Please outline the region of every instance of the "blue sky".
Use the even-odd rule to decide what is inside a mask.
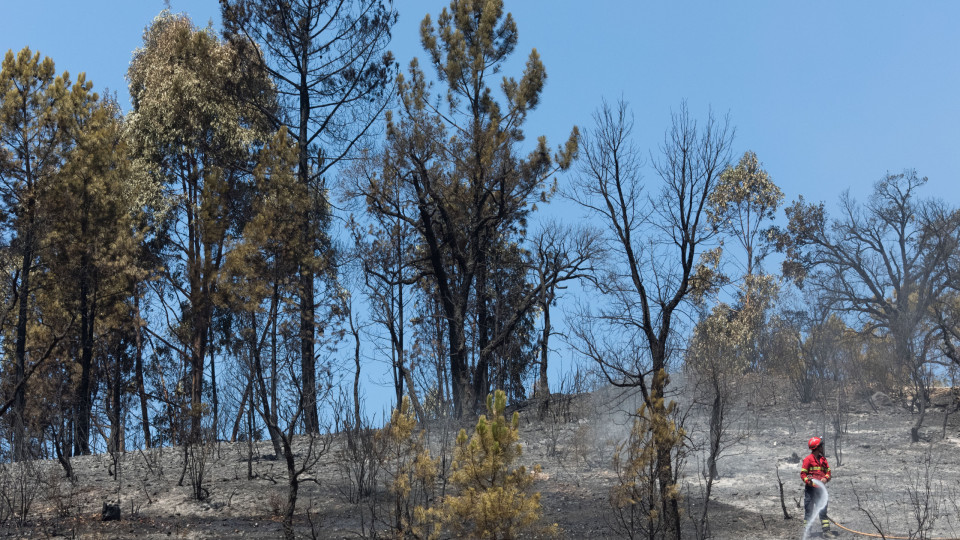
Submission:
[[[602,99],[630,101],[635,115],[635,133],[639,147],[655,149],[669,123],[670,114],[685,98],[693,115],[703,118],[709,108],[721,115],[728,112],[737,131],[733,159],[752,149],[790,201],[802,194],[807,200],[827,202],[828,210],[847,187],[861,201],[869,195],[872,184],[886,173],[912,168],[931,179],[925,194],[942,197],[955,206],[960,202],[960,58],[960,2],[826,1],[788,2],[754,1],[508,0],[506,7],[517,20],[520,38],[515,60],[505,73],[518,76],[529,49],[537,47],[549,75],[540,107],[530,115],[528,141],[544,133],[554,146],[564,141],[574,123],[586,129]],[[59,71],[86,72],[97,88],[116,91],[122,106],[129,107],[124,75],[133,50],[141,44],[142,30],[164,6],[163,0],[0,0],[0,52],[29,46],[54,59]],[[404,67],[414,55],[424,56],[419,46],[418,23],[428,11],[435,16],[447,2],[443,0],[397,0],[400,16],[391,48]],[[170,0],[173,11],[189,13],[197,25],[218,24],[219,8],[217,0]]]
[[[518,75],[529,49],[537,47],[550,76],[540,108],[531,115],[528,138],[545,133],[554,144],[564,141],[573,123],[589,129],[592,113],[602,100],[626,99],[635,111],[637,140],[642,148],[655,148],[669,122],[670,111],[686,98],[692,113],[702,117],[710,106],[718,114],[729,112],[737,133],[735,153],[753,149],[790,200],[802,194],[809,200],[834,201],[844,188],[863,199],[884,172],[915,168],[930,179],[928,192],[957,202],[960,171],[960,57],[960,3],[944,1],[916,2],[868,1],[823,2],[711,1],[643,2],[639,1],[515,0],[506,4],[518,22],[520,40],[512,73]],[[140,45],[143,27],[165,6],[162,0],[34,0],[0,0],[0,51],[28,46],[54,59],[59,70],[85,71],[98,89],[113,89],[126,107],[129,102],[124,75],[133,49]],[[426,13],[438,14],[444,0],[399,0],[400,19],[391,46],[402,65],[419,54],[418,23]],[[172,10],[188,12],[197,24],[219,23],[217,0],[171,0]]]

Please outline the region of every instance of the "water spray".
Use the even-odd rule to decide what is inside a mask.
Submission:
[[[812,481],[817,487],[817,496],[815,499],[815,507],[810,515],[806,525],[802,539],[807,540],[810,529],[815,522],[819,522],[819,514],[827,505],[829,498],[828,492],[824,484],[819,480],[813,479]]]

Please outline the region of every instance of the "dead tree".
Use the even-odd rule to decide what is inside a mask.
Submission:
[[[611,384],[639,388],[648,411],[655,417],[667,415],[668,366],[673,352],[678,310],[697,292],[710,285],[710,271],[699,259],[714,233],[707,220],[708,200],[728,159],[733,130],[726,119],[719,123],[711,113],[701,126],[689,114],[685,103],[676,114],[651,168],[659,179],[659,188],[645,193],[642,175],[643,157],[631,140],[633,122],[626,103],[620,102],[615,108],[605,104],[595,115],[595,129],[582,139],[582,166],[571,197],[596,215],[606,228],[609,253],[605,260],[610,264],[596,274],[593,283],[610,306],[594,311],[585,310],[572,331],[575,350],[594,360]],[[673,535],[680,539],[680,511],[675,492],[675,449],[669,436],[655,438],[659,490],[662,495],[662,512]]]
[[[912,386],[919,415],[911,431],[911,439],[918,442],[928,396],[926,343],[930,310],[948,289],[960,231],[960,215],[941,201],[918,198],[917,190],[928,181],[910,170],[898,174],[889,174],[875,184],[873,192],[866,204],[858,204],[847,191],[840,199],[840,217],[829,220],[823,204],[809,204],[800,199],[786,210],[789,221],[788,229],[780,232],[779,248],[787,254],[783,273],[801,285],[809,283],[818,288],[833,309],[857,322],[861,334],[875,337],[889,344],[898,365],[890,367],[906,373],[906,383]]]

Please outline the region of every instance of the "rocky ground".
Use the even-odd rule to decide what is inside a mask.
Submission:
[[[802,537],[800,460],[807,452],[805,441],[813,435],[824,435],[835,479],[829,486],[830,516],[847,528],[885,538],[960,538],[960,413],[954,414],[960,398],[954,391],[939,390],[921,428],[921,443],[910,443],[909,429],[917,417],[885,395],[851,400],[840,437],[834,436],[835,398],[809,404],[797,404],[787,386],[776,381],[755,381],[743,385],[728,420],[727,441],[710,501],[709,537],[719,539],[782,539]],[[277,538],[282,531],[278,513],[286,497],[285,464],[272,458],[270,443],[255,444],[250,462],[247,443],[218,443],[203,460],[206,501],[195,501],[187,480],[178,487],[184,457],[178,449],[127,452],[122,456],[99,455],[72,459],[77,481],[67,481],[58,462],[36,462],[26,467],[6,466],[0,473],[1,521],[0,538]],[[532,407],[520,408],[524,463],[543,466],[534,487],[541,492],[544,521],[559,524],[566,538],[622,538],[613,526],[608,496],[616,477],[610,465],[615,445],[629,433],[629,411],[635,410],[637,395],[608,388],[557,402],[543,421]],[[363,502],[351,504],[339,439],[334,437],[327,452],[301,483],[296,533],[305,538],[357,538],[369,531]],[[704,537],[693,524],[702,511],[703,453],[695,447],[706,434],[706,411],[695,405],[693,390],[677,376],[678,399],[691,444],[683,475],[685,517],[690,525],[684,537]],[[454,435],[455,424],[431,425],[430,440],[434,448]],[[101,522],[103,503],[120,500],[121,520]],[[28,504],[27,519],[17,520],[20,510]],[[842,537],[867,538],[846,531]],[[300,456],[306,451],[305,441],[300,441]],[[785,492],[781,500],[778,476]]]

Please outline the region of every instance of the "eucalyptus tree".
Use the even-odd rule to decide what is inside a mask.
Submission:
[[[329,237],[330,217],[325,177],[353,155],[391,98],[391,84],[395,69],[393,57],[386,49],[397,14],[391,3],[383,0],[220,0],[226,35],[231,42],[243,44],[243,49],[257,67],[269,73],[277,90],[280,108],[264,111],[275,127],[285,126],[297,143],[297,178],[306,188],[311,204],[300,213],[301,246],[298,291],[300,312],[299,329],[302,393],[305,404],[305,429],[310,432],[319,432],[316,392],[317,332],[325,332],[326,318],[316,318],[318,276],[326,279],[328,298],[337,303],[335,251]]]
[[[727,166],[709,195],[707,209],[709,222],[725,237],[735,240],[742,252],[724,253],[726,260],[741,261],[742,275],[728,277],[725,272],[718,273],[715,283],[718,287],[731,280],[736,284],[734,306],[719,301],[697,323],[692,333],[684,361],[685,367],[696,379],[695,389],[697,398],[706,404],[710,412],[707,439],[707,463],[704,494],[705,503],[700,518],[701,531],[708,528],[709,501],[713,483],[719,476],[717,463],[723,451],[732,441],[729,433],[730,413],[737,396],[741,393],[740,383],[745,372],[758,370],[764,354],[761,344],[768,342],[764,337],[769,312],[780,292],[777,278],[762,272],[762,262],[772,246],[770,225],[783,198],[783,193],[760,164],[755,153],[746,151],[735,167]]]
[[[651,166],[660,182],[646,193],[642,172],[643,158],[632,139],[633,122],[627,105],[621,101],[615,108],[605,104],[595,115],[595,128],[584,137],[580,174],[575,181],[572,197],[595,215],[605,228],[608,253],[594,283],[608,302],[607,306],[584,312],[572,329],[574,347],[594,362],[612,385],[640,388],[644,403],[643,412],[654,425],[669,425],[671,406],[667,403],[668,371],[682,307],[715,285],[716,271],[715,253],[707,250],[715,232],[708,219],[709,198],[718,183],[727,161],[733,133],[728,121],[718,122],[711,114],[701,126],[691,117],[685,104],[677,111]],[[675,538],[680,538],[680,514],[676,484],[676,433],[668,429],[653,432],[661,517]]]
[[[735,167],[728,166],[721,175],[716,187],[710,195],[708,211],[710,220],[720,231],[736,240],[744,252],[745,264],[744,275],[751,276],[773,246],[771,239],[772,225],[763,226],[765,222],[771,223],[784,197],[783,193],[773,181],[767,171],[763,169],[755,153],[751,151],[746,151]]]
[[[772,224],[784,196],[767,171],[763,169],[755,153],[746,151],[735,167],[729,165],[720,176],[719,182],[709,197],[708,215],[711,222],[724,237],[735,240],[742,253],[726,251],[724,259],[735,261],[735,265],[743,273],[730,276],[728,271],[719,276],[722,282],[730,280],[737,284],[737,302],[744,313],[757,313],[750,305],[755,302],[760,304],[764,311],[771,306],[772,297],[779,295],[779,281],[770,275],[763,272],[762,262],[775,246],[775,228]],[[742,349],[751,356],[747,366],[750,370],[758,370],[763,356],[760,346],[765,316],[752,319],[756,326],[742,345]]]
[[[479,404],[479,399],[489,391],[491,367],[495,351],[513,337],[517,326],[536,304],[543,283],[536,283],[517,297],[495,326],[493,305],[507,301],[506,297],[492,298],[492,276],[495,251],[522,241],[534,203],[547,200],[552,192],[546,183],[554,172],[568,167],[576,153],[576,132],[564,148],[552,157],[543,136],[528,156],[521,156],[522,128],[528,114],[538,105],[547,75],[536,49],[530,52],[522,78],[504,77],[501,82],[502,102],[494,98],[491,78],[500,71],[516,47],[518,33],[513,18],[504,12],[502,2],[453,1],[439,15],[436,27],[428,14],[421,24],[421,41],[439,81],[447,87],[445,93],[433,95],[417,59],[410,63],[408,77],[399,77],[401,104],[396,114],[387,114],[387,136],[381,173],[356,186],[356,194],[364,196],[371,212],[403,220],[417,231],[416,267],[435,291],[444,315],[452,397],[457,414]],[[474,344],[468,343],[469,321],[475,321]],[[470,351],[475,350],[475,365],[471,370]],[[558,279],[570,277],[566,271]]]
[[[699,520],[700,531],[706,531],[709,527],[708,514],[713,483],[719,478],[718,462],[724,451],[737,441],[738,436],[731,432],[733,408],[743,391],[743,377],[754,366],[760,345],[768,342],[765,336],[768,314],[777,300],[779,289],[776,279],[768,274],[747,275],[737,291],[737,300],[733,305],[717,301],[697,323],[690,337],[684,359],[684,367],[694,382],[693,387],[697,402],[706,406],[709,413],[708,429],[705,434],[707,452],[703,488],[704,502]]]
[[[913,386],[913,400],[920,414],[911,430],[912,441],[918,441],[929,395],[927,374],[929,335],[934,326],[930,320],[931,310],[952,286],[952,261],[960,241],[960,214],[937,199],[919,199],[917,191],[928,181],[911,170],[898,174],[889,174],[875,184],[873,192],[865,204],[859,204],[847,191],[840,199],[840,218],[829,219],[823,205],[796,201],[787,209],[788,227],[779,233],[779,247],[785,251],[784,274],[802,284],[816,287],[824,301],[865,335],[889,341],[897,364],[890,368],[908,373],[908,383]]]
[[[749,371],[756,372],[763,368],[761,361],[767,353],[765,345],[774,342],[768,334],[768,314],[779,296],[779,281],[773,276],[762,272],[762,262],[773,246],[770,225],[783,198],[783,193],[760,164],[755,153],[747,150],[735,166],[727,166],[708,198],[708,220],[725,239],[733,239],[742,251],[716,251],[727,261],[732,260],[740,274],[731,276],[724,269],[716,273],[714,283],[717,294],[732,281],[735,285],[733,306],[713,299],[715,303],[698,321],[690,338],[683,365],[695,379],[695,397],[709,408],[709,428],[707,432],[707,466],[705,470],[704,495],[705,503],[699,519],[699,528],[705,532],[709,526],[708,513],[712,485],[719,476],[717,463],[726,447],[736,438],[730,434],[730,412],[738,396],[742,394],[742,376]]]
[[[777,296],[779,286],[778,282],[763,271],[762,262],[775,246],[773,221],[784,197],[779,187],[775,184],[767,171],[763,169],[755,153],[747,150],[735,166],[727,166],[709,197],[708,216],[711,224],[723,235],[723,239],[733,239],[741,252],[724,249],[724,261],[732,261],[740,273],[732,276],[728,270],[723,270],[718,276],[722,285],[731,281],[737,285],[736,293],[738,304],[748,312],[752,312],[750,304],[755,301],[769,308],[770,298],[755,298],[757,294]],[[744,349],[752,352],[752,358],[748,365],[750,369],[758,370],[761,357],[758,341],[761,335],[764,317],[754,319],[759,326],[751,333],[751,341],[743,343]]]
[[[262,111],[269,110],[273,101],[272,85],[266,73],[246,63],[246,57],[236,44],[220,41],[211,29],[195,28],[187,16],[162,12],[144,31],[144,46],[136,50],[128,72],[133,108],[128,119],[133,146],[140,163],[162,187],[171,207],[167,213],[159,248],[163,262],[158,279],[152,283],[169,326],[165,332],[153,331],[153,337],[175,352],[188,369],[188,380],[176,382],[188,398],[192,440],[199,437],[203,410],[204,369],[211,342],[212,321],[219,274],[227,247],[228,232],[241,230],[251,162],[271,130]]]

